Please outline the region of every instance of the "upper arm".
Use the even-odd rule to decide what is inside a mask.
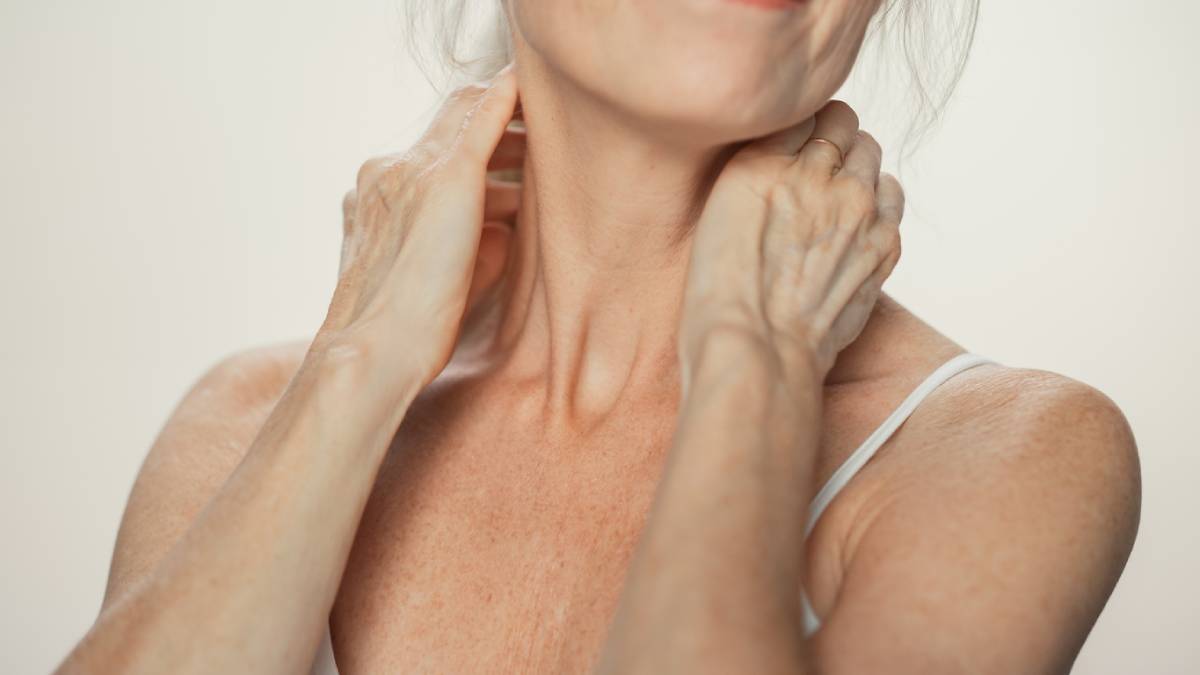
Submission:
[[[180,538],[239,463],[301,361],[307,344],[290,343],[248,349],[228,356],[206,371],[181,399],[152,444],[133,484],[116,538],[102,609],[110,605],[134,584],[146,577]]]
[[[975,428],[955,443],[953,462],[940,450],[918,458],[893,485],[872,495],[861,530],[854,533],[841,589],[833,609],[813,643],[822,672],[958,673],[1062,673],[1069,669],[1123,569],[1135,537],[1140,508],[1140,480],[1135,440],[1123,414],[1107,396],[1083,383],[1042,371],[1024,371],[1025,375],[988,419],[966,421]]]

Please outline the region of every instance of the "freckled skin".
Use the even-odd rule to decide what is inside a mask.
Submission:
[[[385,462],[359,532],[333,618],[335,647],[350,667],[364,673],[387,664],[436,663],[433,670],[452,671],[493,668],[518,672],[575,670],[594,658],[618,595],[622,577],[651,502],[673,429],[671,405],[631,405],[587,438],[546,438],[536,417],[522,418],[510,414],[513,386],[478,376],[450,374],[420,396],[396,438],[393,460]]]
[[[330,622],[341,675],[387,670],[449,672],[584,672],[594,664],[620,592],[626,568],[652,501],[673,430],[678,389],[672,382],[613,412],[612,421],[586,438],[546,438],[535,417],[514,419],[510,410],[522,408],[522,388],[454,364],[415,401],[384,463],[361,524]],[[822,482],[925,375],[961,348],[885,295],[860,338],[841,354],[846,363],[872,372],[865,379],[825,388],[825,413],[817,476]],[[954,442],[971,442],[981,408],[1001,399],[1009,389],[988,393],[986,384],[1006,368],[984,365],[960,376],[929,398],[863,474],[830,507],[811,541],[808,592],[818,610],[832,604],[843,572],[839,559],[856,510],[915,453],[949,453]]]
[[[114,551],[103,613],[60,672],[111,672],[135,663],[145,672],[298,672],[329,620],[341,675],[382,672],[585,672],[606,655],[650,659],[699,633],[675,630],[682,619],[705,632],[701,641],[759,664],[743,636],[661,597],[652,581],[631,599],[674,619],[640,624],[622,592],[667,476],[699,477],[727,512],[766,516],[743,528],[732,519],[686,520],[704,490],[676,489],[665,541],[638,571],[698,572],[688,597],[704,594],[775,634],[773,663],[820,673],[1065,672],[1116,582],[1136,533],[1139,498],[1136,446],[1122,412],[1098,390],[1051,372],[991,365],[972,368],[934,391],[826,511],[804,550],[770,545],[804,522],[789,504],[815,489],[927,374],[963,349],[885,294],[856,317],[866,322],[844,349],[796,349],[822,366],[803,397],[779,396],[804,410],[756,406],[705,379],[696,391],[714,401],[678,462],[682,399],[676,337],[688,260],[680,228],[704,201],[703,180],[729,145],[800,125],[826,103],[847,75],[878,0],[811,0],[795,12],[771,12],[723,1],[507,0],[519,66],[495,87],[463,91],[427,137],[441,141],[366,162],[345,205],[343,273],[318,341],[251,349],[221,362],[191,389],[151,450],[135,484]],[[517,80],[531,139],[529,157],[507,157],[526,177],[514,228],[485,231],[477,265],[508,294],[491,292],[469,271],[480,218],[494,206],[481,169],[501,133],[499,101],[514,102]],[[754,276],[736,264],[749,209],[735,198],[720,218],[704,220],[712,244],[689,268],[713,298]],[[758,361],[760,341],[731,362],[753,365],[737,393],[801,391],[784,370],[808,374],[806,359]],[[715,441],[723,432],[782,428],[806,420],[794,454],[747,434],[728,445],[768,449],[761,457]],[[802,585],[825,626],[802,643],[791,629]],[[780,583],[755,587],[752,573],[763,549],[779,556]],[[867,144],[843,109],[847,163]],[[783,292],[745,305],[787,310],[793,297]],[[749,547],[709,545],[711,532],[732,532]],[[762,456],[789,461],[785,472],[753,471]],[[605,634],[616,623],[627,630],[615,650]],[[673,544],[698,542],[691,555],[673,555]],[[777,496],[783,516],[757,506]]]

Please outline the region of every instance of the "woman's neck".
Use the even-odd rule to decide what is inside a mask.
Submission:
[[[652,130],[643,128],[558,78],[521,64],[521,104],[528,133],[522,199],[505,274],[496,297],[498,316],[490,352],[501,356],[505,372],[544,384],[545,408],[568,423],[602,417],[631,391],[677,380],[675,341],[694,223],[724,154],[721,147],[686,149],[664,143]]]

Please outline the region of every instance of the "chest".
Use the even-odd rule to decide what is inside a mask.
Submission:
[[[664,415],[657,424],[627,424],[586,439],[553,439],[493,420],[471,432],[465,425],[436,425],[436,430],[402,429],[395,448],[385,461],[364,512],[331,619],[333,645],[341,675],[382,672],[587,672],[598,656],[622,590],[625,573],[649,513],[674,432],[674,420]],[[841,406],[826,409],[817,475],[824,478],[853,448],[852,440],[869,432],[872,417]]]
[[[395,448],[384,463],[362,518],[331,619],[333,644],[341,675],[371,672],[583,672],[592,666],[619,598],[626,569],[651,506],[673,431],[667,424],[599,434],[595,439],[557,441],[502,425],[490,426],[487,433],[456,432],[451,435],[402,430]]]

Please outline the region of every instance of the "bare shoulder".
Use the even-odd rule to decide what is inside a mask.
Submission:
[[[1047,370],[1007,367],[999,364],[976,367],[954,378],[929,399],[930,409],[925,419],[932,431],[929,456],[949,473],[970,464],[993,471],[1011,472],[1011,477],[1043,480],[1052,478],[1096,491],[1095,499],[1111,501],[1114,508],[1136,508],[1140,495],[1140,474],[1136,440],[1128,420],[1115,401],[1099,389],[1079,380]]]
[[[1005,499],[1019,500],[1031,523],[1073,540],[1080,528],[1086,528],[1094,547],[1090,552],[1107,559],[1094,561],[1107,567],[1114,583],[1132,547],[1140,516],[1141,490],[1140,465],[1135,435],[1123,411],[1111,397],[1090,384],[1052,371],[1000,366],[980,367],[948,391],[933,413],[946,431],[931,447],[932,475],[943,481],[954,482],[964,475],[980,479],[973,490],[999,502]],[[997,521],[997,530],[1013,526]]]
[[[304,340],[296,340],[248,347],[232,353],[219,360],[197,380],[197,386],[215,386],[233,398],[227,403],[256,403],[279,395],[299,366],[308,350],[309,342]]]
[[[1046,425],[1048,421],[1064,422],[1076,431],[1088,432],[1119,431],[1120,440],[1132,442],[1132,434],[1122,411],[1109,396],[1094,386],[1062,374],[1040,369],[1011,367],[999,364],[985,364],[963,372],[948,381],[929,397],[931,416],[949,424],[957,417],[962,424],[953,424],[954,428],[969,434],[982,423],[985,430],[996,424],[1017,424],[1025,431],[1054,431],[1063,429],[1063,424]]]
[[[1111,593],[1132,548],[1140,512],[1140,474],[1135,438],[1125,415],[1111,398],[1091,385],[1050,371],[984,365],[960,373],[931,394],[894,439],[900,442],[865,482],[844,542],[844,573],[838,599],[817,643],[830,672],[859,672],[885,666],[892,672],[1066,672]]]
[[[219,462],[239,461],[246,445],[229,441],[251,440],[297,370],[307,351],[308,343],[302,340],[247,347],[219,359],[195,380],[176,406],[148,453],[146,468],[162,461],[169,461],[185,452],[201,452]],[[193,469],[204,470],[206,462],[189,462]],[[221,440],[225,443],[208,443],[207,440]]]
[[[121,522],[113,554],[103,606],[107,606],[150,571],[160,561],[236,467],[302,361],[310,343],[300,340],[245,348],[221,358],[197,377],[180,399],[150,447],[135,480]]]

